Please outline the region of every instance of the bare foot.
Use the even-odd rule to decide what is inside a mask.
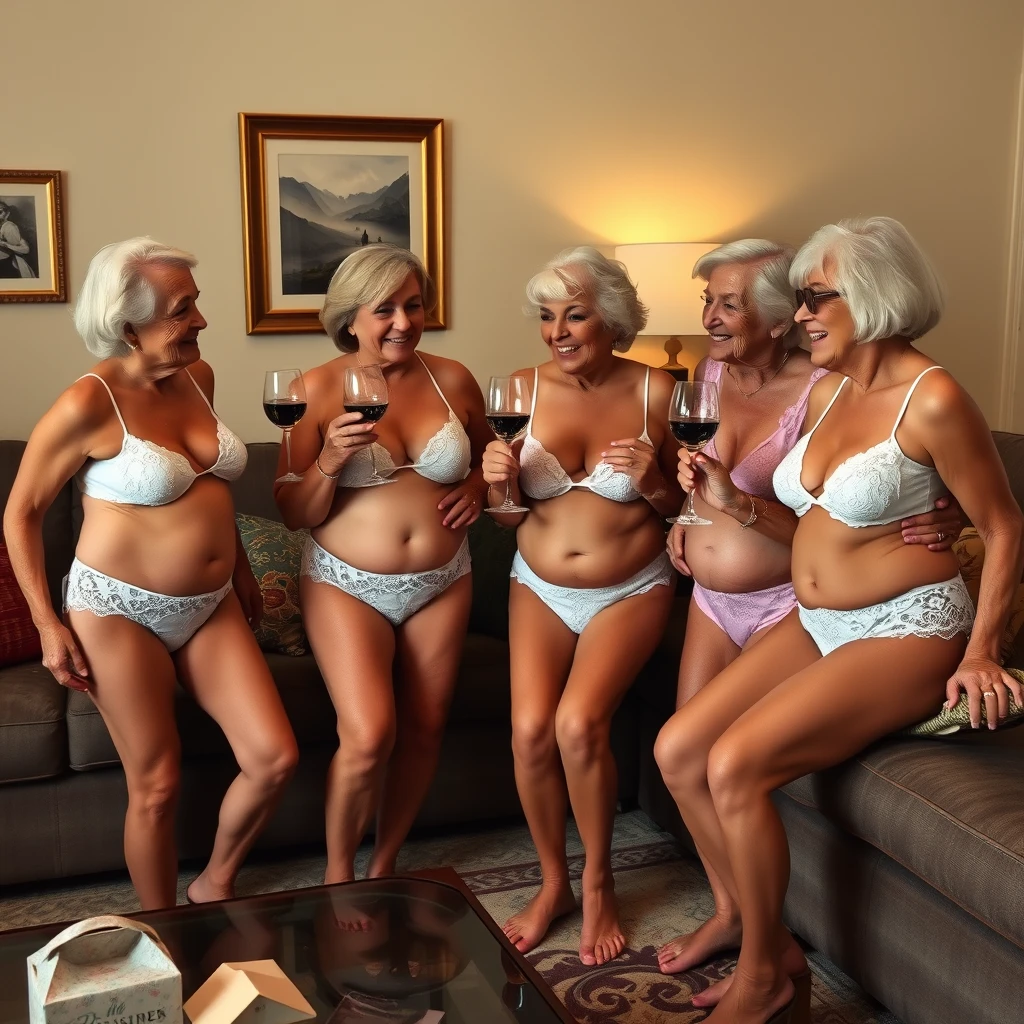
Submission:
[[[211,902],[232,898],[234,894],[233,884],[218,884],[209,879],[204,871],[192,881],[186,890],[186,898],[189,903],[196,904]]]
[[[785,949],[782,955],[782,968],[790,978],[794,979],[805,973],[808,969],[807,961],[799,945],[794,938],[790,935]],[[696,1008],[710,1008],[716,1006],[723,998],[728,991],[733,981],[734,975],[730,975],[707,989],[693,996],[692,1003]]]
[[[339,930],[349,932],[371,931],[374,926],[373,920],[354,906],[343,890],[337,889],[329,891],[329,897],[335,923]]]
[[[677,937],[661,947],[658,952],[659,971],[664,974],[676,974],[687,970],[710,959],[717,954],[739,946],[742,930],[738,914],[720,917],[718,913],[690,933]]]
[[[783,974],[778,981],[753,981],[745,978],[741,983],[731,985],[718,1004],[705,1020],[705,1024],[766,1024],[792,1001],[796,994],[796,987],[791,978]]]
[[[557,918],[573,911],[577,905],[569,882],[567,878],[551,884],[543,883],[540,889],[523,911],[509,918],[502,928],[506,936],[520,952],[525,953],[536,947],[544,937],[553,921]]]
[[[585,965],[590,966],[603,964],[617,957],[625,946],[625,940],[619,921],[614,887],[612,883],[592,889],[584,887],[583,902],[583,924],[580,943],[580,960]]]
[[[378,878],[394,876],[396,873],[396,862],[395,858],[390,858],[386,861],[377,861],[373,855],[367,867],[366,878]]]

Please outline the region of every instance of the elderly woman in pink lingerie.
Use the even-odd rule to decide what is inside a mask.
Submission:
[[[680,448],[679,481],[684,490],[694,489],[696,508],[712,525],[671,529],[667,546],[676,568],[694,579],[678,682],[678,708],[797,606],[791,578],[791,543],[797,517],[776,499],[771,475],[799,437],[812,385],[825,374],[798,345],[801,333],[792,320],[797,307],[788,277],[794,250],[764,239],[745,239],[725,244],[700,258],[692,275],[705,281],[703,323],[710,336],[709,354],[696,368],[695,378],[714,381],[719,387],[721,425],[716,435],[697,457]],[[716,904],[715,915],[693,933],[672,940],[659,950],[659,967],[665,973],[684,971],[739,941],[739,910],[705,859]],[[901,524],[902,541],[940,551],[949,549],[960,530],[960,508],[945,495],[935,505],[940,511],[909,517]],[[694,1001],[698,1007],[714,1000],[714,991],[696,994]]]
[[[913,346],[941,318],[942,292],[931,266],[902,224],[877,217],[825,226],[798,252],[789,273],[800,304],[795,317],[810,337],[812,365],[831,371],[814,384],[807,402],[806,431],[779,464],[772,479],[774,494],[798,519],[792,542],[792,577],[797,606],[686,703],[663,728],[654,750],[665,779],[701,855],[738,911],[740,928],[727,937],[741,946],[735,974],[717,988],[720,1001],[707,1020],[743,1024],[794,1021],[805,1012],[809,989],[803,952],[781,923],[789,861],[785,832],[771,799],[772,791],[803,775],[835,765],[887,734],[934,714],[943,700],[952,705],[966,692],[973,722],[980,725],[982,704],[991,729],[1024,697],[1018,682],[998,667],[999,640],[1022,569],[1021,516],[982,414],[954,379]],[[947,485],[977,527],[987,549],[976,615],[953,553],[903,543],[903,522],[930,510]]]
[[[177,865],[174,823],[180,776],[180,742],[173,713],[177,679],[223,730],[242,769],[225,794],[210,862],[187,891],[192,903],[230,897],[242,860],[272,812],[297,761],[297,747],[276,688],[250,628],[262,617],[262,598],[236,531],[230,485],[246,466],[246,447],[213,411],[213,371],[200,357],[198,334],[208,325],[198,309],[193,256],[146,237],[105,246],[90,264],[75,313],[76,328],[100,363],[63,393],[31,433],[5,513],[4,528],[14,568],[41,637],[44,663],[62,685],[89,692],[108,728],[126,774],[129,801],[124,834],[125,860],[144,910],[175,905]],[[50,604],[45,575],[41,520],[62,487],[74,476],[82,493],[83,524],[67,585],[65,626]]]
[[[509,607],[511,660],[513,747],[517,785],[541,864],[542,888],[528,906],[504,925],[505,934],[524,952],[538,945],[554,918],[576,907],[565,854],[567,795],[586,851],[580,957],[585,964],[603,963],[617,956],[625,945],[614,897],[610,845],[617,786],[616,769],[609,743],[611,717],[664,631],[676,581],[664,548],[664,517],[678,510],[682,497],[675,480],[676,445],[666,423],[673,378],[615,354],[628,349],[647,315],[623,267],[587,246],[564,251],[528,283],[527,294],[551,358],[539,367],[518,371],[532,385],[532,410],[521,449],[493,440],[484,455],[484,475],[492,502],[500,501],[509,485],[516,501],[529,500],[529,513],[498,516],[507,525],[519,527]]]
[[[435,288],[420,260],[409,251],[390,244],[370,244],[349,256],[333,275],[320,318],[341,355],[306,374],[308,411],[293,431],[292,449],[295,465],[305,471],[300,482],[277,482],[274,495],[288,527],[312,529],[303,557],[299,591],[306,630],[337,713],[339,747],[329,770],[326,813],[327,851],[326,883],[353,879],[355,853],[375,812],[377,826],[369,876],[393,874],[398,853],[433,779],[466,633],[472,592],[467,529],[482,511],[481,453],[490,436],[480,389],[469,371],[457,361],[417,351]],[[345,370],[370,364],[380,367],[387,385],[387,412],[379,422],[368,422],[359,411],[345,412]],[[358,916],[349,925],[366,926]]]

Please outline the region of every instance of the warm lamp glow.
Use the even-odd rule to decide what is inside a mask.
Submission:
[[[615,246],[615,258],[625,265],[641,299],[649,310],[648,324],[641,334],[664,336],[688,336],[703,335],[701,283],[691,279],[693,266],[699,257],[717,247],[719,243],[641,243]]]

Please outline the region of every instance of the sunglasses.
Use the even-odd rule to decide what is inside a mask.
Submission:
[[[805,306],[811,314],[816,314],[819,303],[837,297],[841,297],[841,293],[833,290],[816,292],[810,289],[805,288],[796,290],[795,295],[798,307]]]

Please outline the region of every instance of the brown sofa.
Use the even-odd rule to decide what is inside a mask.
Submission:
[[[777,795],[792,847],[792,879],[786,909],[788,924],[910,1024],[1010,1024],[1024,1017],[1024,728],[945,741],[896,739],[885,741],[835,770],[801,779]],[[126,801],[124,779],[108,736],[88,698],[62,690],[38,664],[0,669],[0,885],[122,868],[121,829]],[[439,771],[418,823],[451,824],[518,815],[510,749],[506,599],[514,537],[484,519],[471,530],[475,589],[471,625]],[[659,825],[688,838],[652,760],[653,739],[672,709],[688,594],[683,585],[662,645],[640,675],[614,722],[613,741],[620,772],[620,799],[638,803]],[[267,656],[301,745],[301,765],[284,802],[260,842],[264,848],[323,840],[323,774],[336,743],[332,710],[311,657]],[[217,728],[185,697],[178,704],[183,741],[183,788],[178,840],[182,857],[201,857],[209,848],[220,794],[235,769]],[[55,599],[72,553],[80,507],[76,491],[63,490],[44,524],[51,592]],[[274,445],[249,445],[250,467],[234,488],[238,510],[277,519],[270,491],[277,454]],[[1024,435],[995,435],[1019,502],[1024,506]],[[0,441],[0,493],[6,499],[24,443]]]

